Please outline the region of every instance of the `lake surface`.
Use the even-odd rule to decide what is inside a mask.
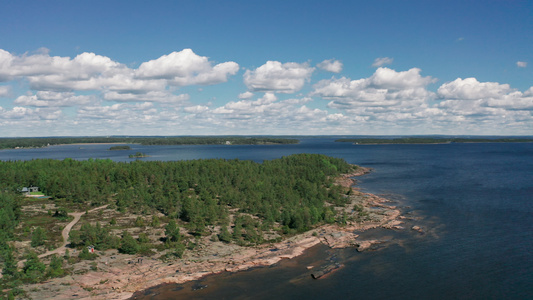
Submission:
[[[533,299],[533,143],[500,143],[421,145],[354,145],[347,143],[335,143],[330,138],[303,138],[299,145],[221,146],[150,146],[132,145],[130,151],[108,151],[110,145],[68,145],[34,149],[0,150],[0,160],[24,160],[40,158],[109,159],[116,161],[132,161],[127,156],[138,151],[151,155],[141,160],[181,160],[211,158],[239,159],[259,162],[297,153],[319,153],[342,158],[351,163],[373,168],[373,173],[358,178],[359,186],[366,192],[386,195],[402,208],[404,214],[417,219],[408,222],[405,230],[375,230],[362,234],[367,237],[375,237],[389,241],[376,250],[359,253],[353,249],[331,250],[324,246],[314,247],[301,257],[274,266],[235,273],[209,276],[201,281],[180,285],[167,285],[147,290],[143,299],[304,299]],[[312,280],[307,266],[324,264],[328,259],[345,264],[343,268],[323,279]],[[413,224],[421,225],[427,233],[422,235],[407,228]]]

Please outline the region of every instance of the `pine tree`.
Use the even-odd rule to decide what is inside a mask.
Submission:
[[[59,257],[60,256],[53,255],[49,266],[48,273],[50,277],[60,277],[64,275],[65,274],[65,270],[63,268],[63,258]]]
[[[40,282],[44,278],[46,267],[39,259],[36,253],[31,251],[26,254],[26,261],[23,266],[24,278],[27,281],[34,283]]]
[[[45,232],[41,227],[37,227],[33,232],[32,234],[31,245],[33,247],[37,247],[43,245],[44,245],[45,241],[47,238]]]
[[[17,278],[18,276],[17,263],[13,255],[13,249],[9,246],[8,249],[4,250],[2,254],[3,261],[3,265],[2,272],[3,276],[8,276],[12,278]]]
[[[175,242],[179,241],[180,237],[180,232],[179,228],[176,223],[175,220],[170,220],[168,224],[165,227],[165,232],[167,239],[167,241],[171,242]]]

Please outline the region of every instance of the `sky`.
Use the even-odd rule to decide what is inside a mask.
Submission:
[[[430,1],[334,1],[297,0],[289,1],[201,1],[21,1],[0,1],[0,137],[143,135],[418,135],[435,134],[458,135],[533,135],[533,1]]]

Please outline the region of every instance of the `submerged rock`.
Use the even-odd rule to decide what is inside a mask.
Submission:
[[[420,227],[416,225],[414,227],[413,225],[411,229],[415,231],[418,231],[420,233],[424,233],[423,229]]]
[[[319,269],[311,274],[311,277],[314,279],[318,279],[326,275],[335,270],[340,268],[341,266],[340,264],[334,263],[336,264],[331,264]]]

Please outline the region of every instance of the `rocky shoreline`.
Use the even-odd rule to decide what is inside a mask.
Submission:
[[[62,278],[57,278],[43,283],[24,286],[29,297],[37,299],[129,299],[137,292],[158,285],[172,283],[182,283],[222,272],[236,272],[260,266],[269,266],[277,263],[283,259],[289,259],[299,256],[307,249],[321,243],[333,248],[356,247],[358,251],[363,251],[380,242],[379,240],[359,240],[354,231],[362,231],[373,228],[403,229],[400,212],[397,207],[389,205],[388,200],[372,194],[363,193],[352,187],[351,199],[353,203],[342,209],[353,213],[356,204],[362,206],[369,214],[367,219],[360,222],[348,221],[343,225],[325,225],[286,239],[281,242],[253,247],[245,247],[206,240],[195,250],[186,252],[183,258],[169,262],[162,262],[157,256],[142,259],[118,253],[114,250],[107,251],[94,261],[92,270],[87,272],[75,269],[72,274]],[[361,168],[355,173],[345,175],[337,180],[337,184],[350,188],[355,182],[354,177],[368,173],[370,169]]]

